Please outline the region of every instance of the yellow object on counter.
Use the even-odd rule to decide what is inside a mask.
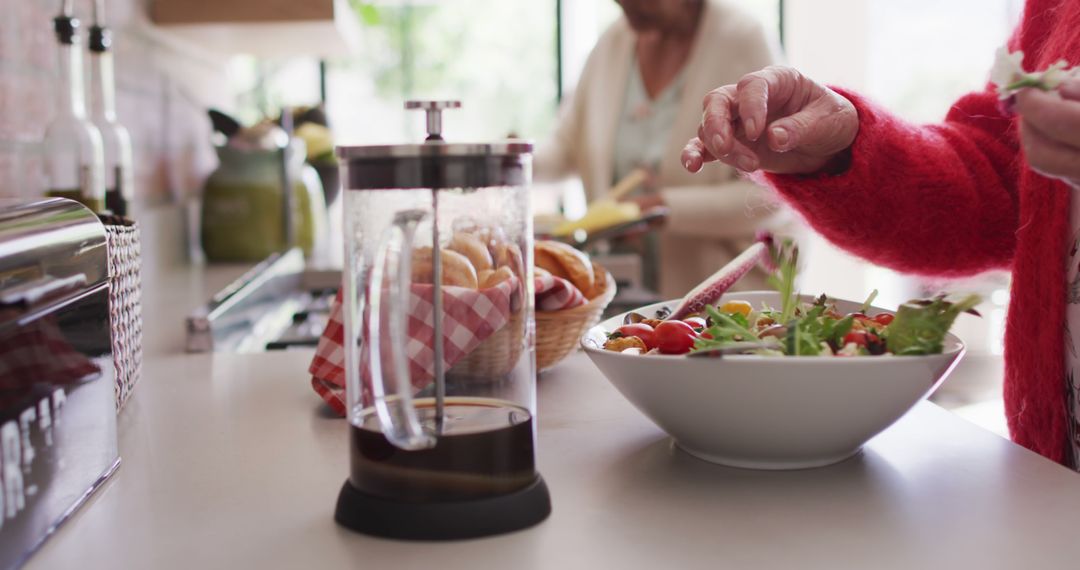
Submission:
[[[554,236],[568,236],[579,230],[590,233],[621,224],[640,219],[641,215],[640,207],[635,202],[619,202],[603,199],[592,203],[583,217],[577,220],[566,221],[558,225],[553,231]]]

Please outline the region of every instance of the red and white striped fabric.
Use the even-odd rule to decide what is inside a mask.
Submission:
[[[470,353],[485,340],[508,323],[512,312],[521,306],[519,280],[513,277],[491,288],[480,290],[447,286],[443,288],[443,311],[444,365],[447,370]],[[344,360],[344,332],[341,296],[340,291],[332,307],[330,319],[319,341],[315,356],[309,368],[314,389],[338,414],[345,415],[346,407]],[[433,321],[433,285],[414,284],[410,287],[406,349],[413,388],[418,391],[427,386],[434,378]],[[371,403],[370,376],[366,365],[368,350],[361,350],[363,402]],[[385,331],[381,337],[384,343],[388,341]]]
[[[50,384],[55,386],[72,385],[100,373],[101,369],[95,361],[72,346],[52,317],[44,317],[20,327],[14,327],[0,335],[0,407],[6,408],[22,401],[35,386]]]
[[[61,385],[74,383],[91,375],[98,374],[101,370],[95,362],[73,347],[53,319],[49,317],[37,320],[23,327],[14,329],[11,334],[0,335],[0,390],[18,389],[27,385],[30,378],[35,382]]]
[[[536,276],[534,280],[535,290],[536,310],[545,312],[565,310],[586,304],[587,300],[581,291],[568,280],[548,274],[541,276]]]

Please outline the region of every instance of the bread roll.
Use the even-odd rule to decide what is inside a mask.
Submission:
[[[475,269],[467,257],[455,251],[447,250],[441,250],[442,268],[442,285],[465,287],[474,289],[478,288],[478,277]],[[430,247],[424,247],[414,250],[412,258],[412,282],[433,284],[434,272],[432,251]]]
[[[493,262],[492,257],[488,249],[480,239],[473,235],[457,231],[454,235],[447,249],[460,253],[469,259],[477,273],[487,270],[493,269]]]
[[[603,294],[606,290],[608,285],[607,280],[607,272],[598,264],[594,262],[592,264],[592,268],[594,276],[594,286],[590,292],[583,292],[587,299],[593,299]]]
[[[484,226],[480,226],[472,233],[492,251],[498,246],[509,242],[504,231],[501,227]]]
[[[497,242],[492,248],[493,257],[495,268],[503,267],[507,267],[517,276],[524,278],[524,263],[522,253],[520,249],[516,244],[509,242]]]
[[[504,266],[494,270],[490,270],[483,272],[483,276],[479,278],[480,285],[479,289],[486,289],[497,285],[502,282],[510,279],[513,275],[509,267]]]
[[[584,253],[568,245],[553,241],[541,240],[536,242],[534,250],[535,257],[534,264],[538,267],[545,269],[555,276],[567,279],[585,295],[588,296],[593,292],[596,280],[591,262]]]

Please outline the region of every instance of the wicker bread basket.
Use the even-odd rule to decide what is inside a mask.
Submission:
[[[616,293],[616,287],[613,277],[605,270],[600,270],[606,278],[606,288],[586,304],[574,308],[551,312],[537,311],[535,315],[536,327],[536,360],[538,372],[552,367],[570,354],[578,345],[580,339],[588,329],[596,325],[599,321],[603,312]]]
[[[110,281],[109,306],[112,348],[115,371],[115,397],[117,412],[124,406],[141,376],[142,364],[142,319],[140,266],[142,261],[139,226],[133,221],[119,216],[103,215],[101,219],[106,229],[108,257],[108,270]]]
[[[466,379],[474,382],[487,381],[494,382],[500,380],[510,373],[517,364],[524,346],[524,309],[520,307],[504,326],[486,339],[464,358],[447,371],[448,377]]]
[[[604,275],[606,284],[604,290],[584,305],[570,309],[551,312],[537,311],[535,315],[536,329],[536,364],[538,372],[547,369],[561,361],[575,349],[581,336],[599,321],[604,310],[614,297],[616,290],[614,279],[608,272],[594,264],[595,273]],[[474,350],[448,370],[448,376],[459,380],[496,382],[506,377],[517,364],[524,347],[524,311],[520,310],[513,314],[507,324],[489,337]]]

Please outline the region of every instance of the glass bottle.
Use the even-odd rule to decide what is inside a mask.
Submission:
[[[102,0],[94,0],[94,21],[89,34],[90,70],[90,120],[100,132],[104,148],[105,207],[115,215],[129,216],[129,206],[133,193],[133,163],[131,138],[126,128],[117,121],[115,103],[115,87],[111,32],[104,24]]]
[[[67,198],[79,201],[95,212],[103,212],[105,207],[104,158],[102,138],[97,128],[87,119],[83,87],[83,71],[80,47],[79,21],[71,15],[71,0],[65,0],[61,14],[54,19],[54,27],[59,45],[59,70],[56,114],[46,130],[44,143],[46,192],[49,196]]]

